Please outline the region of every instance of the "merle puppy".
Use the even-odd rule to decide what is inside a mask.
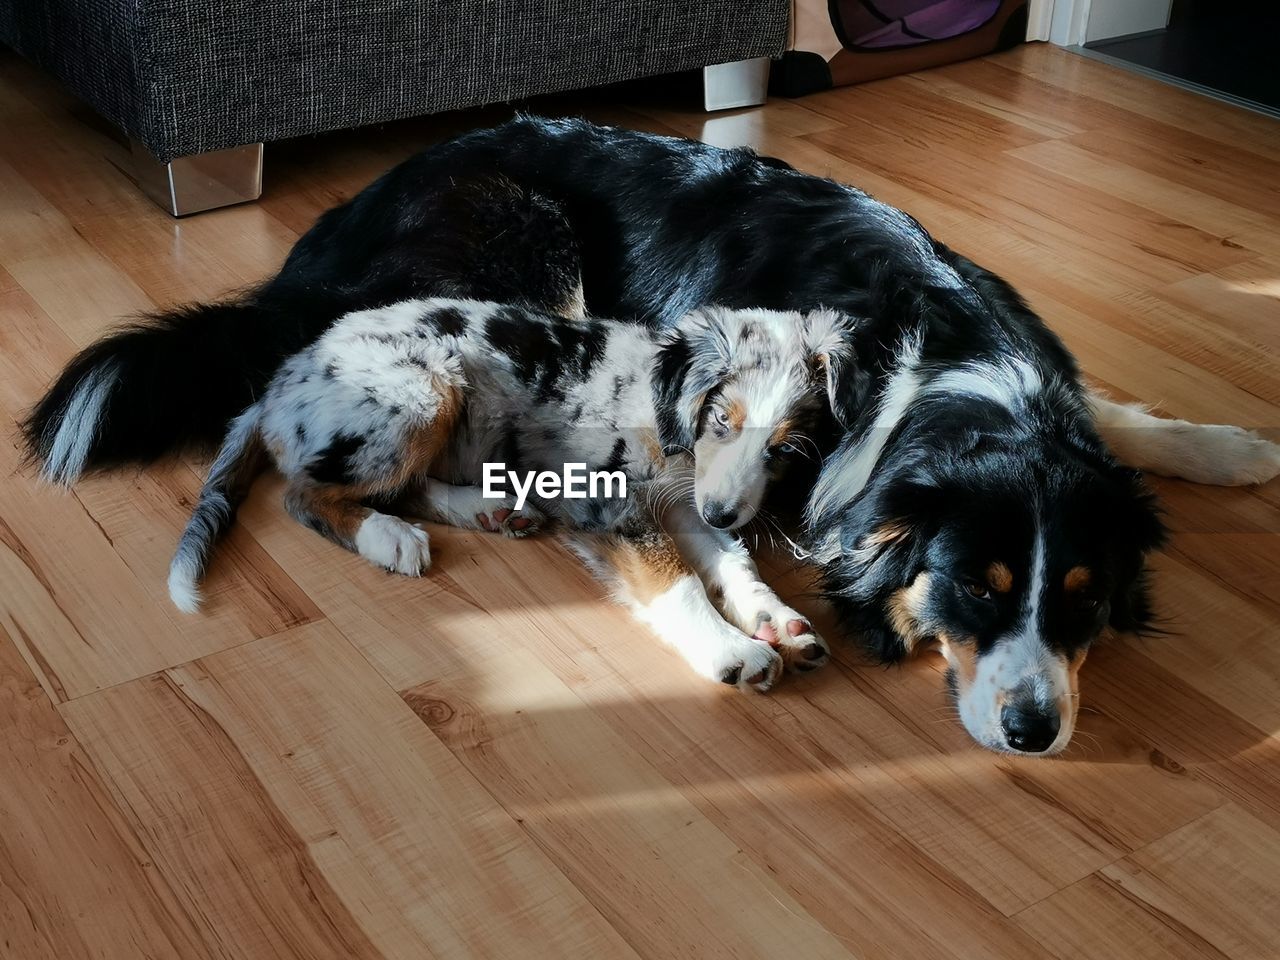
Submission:
[[[698,672],[714,680],[768,690],[786,667],[807,671],[823,664],[829,653],[808,622],[764,584],[740,541],[725,532],[751,520],[771,483],[806,442],[841,365],[850,322],[827,310],[805,314],[713,308],[694,310],[669,331],[472,300],[411,300],[342,317],[314,343],[285,361],[260,398],[232,422],[171,565],[169,592],[177,607],[192,612],[199,604],[198,584],[216,539],[228,529],[265,450],[286,478],[285,504],[296,520],[384,569],[416,577],[431,565],[428,531],[399,514],[522,537],[549,513],[594,572],[663,639],[675,646]],[[569,462],[606,477],[572,498],[541,498],[534,509],[511,497],[487,498],[481,486],[485,465],[499,462],[516,471],[561,471]]]
[[[826,459],[808,500],[804,540],[821,572],[825,592],[852,632],[880,658],[895,660],[926,644],[939,644],[948,660],[962,721],[976,740],[993,749],[1052,754],[1068,744],[1077,714],[1077,674],[1090,646],[1104,629],[1141,629],[1151,616],[1144,583],[1145,557],[1163,538],[1154,504],[1133,466],[1216,484],[1263,482],[1280,471],[1280,449],[1237,428],[1163,420],[1085,393],[1071,355],[1007,283],[936,241],[913,218],[849,186],[796,171],[775,158],[575,121],[524,117],[436,145],[393,169],[350,201],[330,211],[298,242],[279,274],[244,298],[170,313],[93,345],[72,362],[26,423],[28,438],[49,479],[70,484],[86,469],[148,458],[221,435],[227,422],[258,396],[283,358],[316,339],[335,318],[350,310],[440,292],[442,246],[448,239],[448,195],[458,178],[498,174],[561,205],[581,243],[586,304],[591,311],[662,327],[707,304],[806,311],[827,307],[860,320],[846,344],[853,363],[833,396],[834,429],[819,439]],[[1105,436],[1129,465],[1117,461],[1101,438]]]

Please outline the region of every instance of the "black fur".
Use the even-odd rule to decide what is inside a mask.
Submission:
[[[329,446],[324,449],[318,457],[307,466],[307,473],[315,482],[323,484],[348,485],[354,482],[354,475],[349,468],[349,461],[360,449],[364,443],[364,438],[359,436],[338,435]]]

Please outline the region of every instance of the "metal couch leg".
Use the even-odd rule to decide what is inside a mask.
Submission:
[[[172,215],[177,217],[258,199],[262,189],[263,143],[256,143],[174,159],[166,163],[159,161],[144,147],[135,141],[132,145],[132,154],[137,182],[144,192]]]
[[[767,98],[770,58],[761,57],[703,67],[704,105],[708,112],[764,104]]]

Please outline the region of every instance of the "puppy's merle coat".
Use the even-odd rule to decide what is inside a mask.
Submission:
[[[737,540],[717,529],[704,530],[697,514],[719,529],[738,527],[755,514],[768,486],[817,421],[848,337],[849,322],[828,311],[800,314],[706,308],[684,317],[673,331],[658,333],[628,323],[548,314],[525,307],[466,300],[414,300],[342,317],[314,344],[286,360],[261,397],[233,422],[171,566],[170,593],[178,607],[192,611],[198,603],[197,583],[216,537],[227,528],[264,447],[288,481],[284,502],[297,520],[385,569],[416,577],[430,566],[428,533],[396,513],[517,536],[530,532],[545,512],[557,520],[591,568],[664,639],[678,647],[698,671],[714,679],[769,689],[786,665],[808,670],[824,662],[828,652],[807,622],[764,585]],[[539,499],[538,509],[518,509],[514,499],[485,499],[479,487],[485,464],[502,461],[509,470],[560,473],[568,462],[627,477],[625,497],[597,487],[584,498]],[[707,587],[723,600],[728,622],[713,608]]]

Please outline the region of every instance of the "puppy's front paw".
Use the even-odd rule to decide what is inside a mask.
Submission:
[[[777,650],[789,671],[808,672],[824,665],[829,660],[830,652],[826,643],[814,630],[809,620],[788,606],[779,603],[769,608],[761,609],[756,613],[753,637]]]
[[[371,513],[361,524],[356,534],[355,543],[357,551],[372,563],[387,570],[409,576],[419,576],[429,568],[431,561],[428,535],[426,531],[401,519],[378,513]]]
[[[500,506],[488,512],[478,512],[475,518],[480,527],[489,532],[498,533],[509,538],[521,538],[537,532],[543,518],[542,513],[527,503],[521,510],[517,510],[511,505]]]
[[[713,675],[723,683],[750,687],[759,692],[768,692],[782,676],[784,663],[780,655],[769,645],[744,636],[727,646],[718,659]]]

